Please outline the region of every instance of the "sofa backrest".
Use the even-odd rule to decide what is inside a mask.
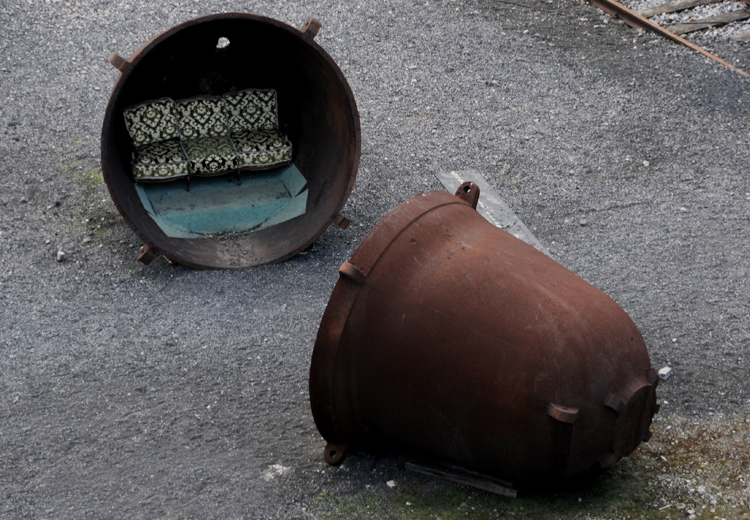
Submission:
[[[196,97],[175,102],[179,127],[180,136],[185,139],[192,139],[204,137],[217,137],[229,135],[221,97]]]
[[[123,110],[127,129],[133,141],[135,148],[140,148],[147,145],[179,137],[176,108],[173,100],[169,98],[163,98],[138,104]]]
[[[232,94],[223,95],[225,113],[230,133],[236,133],[244,131],[265,129],[270,130],[278,130],[277,92],[273,89],[248,89]]]

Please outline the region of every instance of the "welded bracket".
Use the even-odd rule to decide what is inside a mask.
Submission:
[[[132,67],[132,63],[115,52],[113,52],[110,56],[107,61],[121,72],[124,73]]]
[[[458,189],[455,194],[459,198],[463,200],[473,207],[472,208],[476,210],[479,199],[480,193],[480,189],[475,183],[470,181],[466,181],[460,185]]]
[[[552,403],[549,403],[547,407],[547,415],[560,422],[568,424],[573,424],[577,420],[579,413],[579,409]]]
[[[349,280],[358,285],[362,285],[366,280],[366,275],[358,268],[352,264],[348,262],[343,262],[339,269],[340,276],[341,276]]]
[[[327,463],[334,466],[341,465],[348,454],[348,444],[328,442],[324,450],[324,458]]]
[[[341,214],[337,212],[331,218],[332,223],[336,225],[343,230],[347,229],[350,223],[350,220]]]
[[[150,264],[158,255],[148,244],[144,244],[141,248],[138,255],[137,260],[141,262],[146,265]]]
[[[617,453],[610,452],[602,455],[597,459],[601,469],[605,469],[611,467],[618,459]]]
[[[305,37],[311,40],[315,38],[319,31],[322,25],[320,21],[313,17],[311,17],[301,29],[301,31]]]
[[[614,411],[619,414],[622,410],[624,406],[623,401],[619,397],[614,394],[610,393],[606,397],[603,404]]]

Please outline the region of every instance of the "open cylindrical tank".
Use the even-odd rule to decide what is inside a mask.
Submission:
[[[313,39],[321,24],[312,19],[301,31],[273,19],[249,14],[230,13],[207,16],[178,25],[149,41],[127,60],[113,54],[110,60],[121,72],[114,86],[104,118],[101,142],[103,176],[119,212],[144,243],[141,260],[148,262],[158,254],[190,267],[208,269],[239,268],[284,261],[310,245],[333,223],[345,227],[348,221],[339,214],[354,185],[360,154],[360,134],[359,117],[353,94],[339,67]],[[278,102],[278,126],[294,147],[291,165],[285,169],[247,173],[238,187],[236,177],[201,179],[188,190],[184,181],[147,184],[135,183],[131,165],[134,148],[123,114],[124,110],[144,102],[166,98],[177,100],[209,95],[214,96],[250,89],[274,89]],[[297,178],[291,183],[303,187],[300,198],[286,189],[289,183],[280,179],[292,169]]]
[[[595,468],[608,467],[650,437],[649,426],[658,407],[655,391],[658,380],[641,335],[628,315],[609,297],[534,248],[488,223],[476,210],[477,188],[466,182],[455,196],[444,192],[427,192],[404,202],[379,222],[340,270],[340,276],[323,317],[313,352],[310,380],[310,400],[315,423],[326,441],[325,458],[331,464],[340,463],[350,447],[404,452],[501,479],[522,487],[555,485]]]

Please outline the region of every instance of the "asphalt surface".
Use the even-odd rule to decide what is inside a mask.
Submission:
[[[586,3],[519,1],[530,8],[487,0],[426,2],[261,1],[170,4],[7,0],[0,5],[0,518],[306,518],[336,512],[336,501],[321,502],[318,495],[345,496],[376,487],[386,493],[385,480],[410,478],[392,458],[358,457],[337,470],[327,469],[308,404],[307,377],[316,332],[341,262],[347,260],[369,229],[400,202],[425,190],[441,189],[434,172],[473,168],[480,171],[558,261],[614,298],[630,315],[643,334],[655,366],[671,365],[675,375],[659,389],[665,415],[743,414],[750,402],[748,284],[750,249],[750,81],[713,62],[654,36],[639,34],[618,22],[602,23],[603,14]],[[198,272],[157,260],[148,267],[134,261],[140,244],[116,210],[100,180],[99,135],[104,110],[117,73],[105,60],[114,50],[126,57],[150,37],[195,16],[223,11],[255,12],[301,27],[310,15],[324,24],[316,41],[332,55],[348,78],[361,113],[363,148],[357,183],[344,212],[353,222],[348,230],[329,229],[307,252],[285,263],[238,272]],[[750,71],[750,44],[717,40],[710,49],[739,67]]]

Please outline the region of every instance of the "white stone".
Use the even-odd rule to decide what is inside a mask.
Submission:
[[[282,476],[288,473],[292,469],[289,467],[287,467],[280,464],[272,464],[261,474],[261,478],[266,481],[270,481],[279,476]]]

